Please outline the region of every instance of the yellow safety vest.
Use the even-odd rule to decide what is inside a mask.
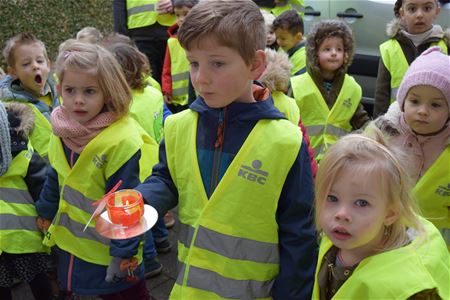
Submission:
[[[436,228],[429,221],[421,219],[426,229],[428,237],[422,244],[418,245],[417,239],[406,246],[368,257],[362,260],[352,274],[339,289],[332,299],[379,299],[404,300],[422,291],[435,288],[442,299],[450,299],[450,257],[441,236]],[[312,299],[320,299],[320,294],[318,282],[318,275],[324,256],[332,246],[331,241],[323,235],[320,247]]]
[[[413,194],[418,201],[422,214],[439,229],[440,229],[447,244],[450,251],[450,146],[447,146],[438,158],[416,184],[413,190]]]
[[[283,113],[288,120],[295,125],[298,126],[298,125],[300,118],[300,112],[298,107],[294,99],[290,97],[279,91],[275,91],[273,92],[272,93],[272,97],[274,102],[274,106],[282,113]]]
[[[145,78],[148,84],[154,88],[155,88],[159,91],[161,92],[162,90],[160,85],[158,81],[157,81],[153,78],[150,76],[148,76]]]
[[[34,201],[28,191],[28,188],[24,180],[26,176],[33,151],[31,147],[27,150],[23,150],[12,160],[11,164],[6,173],[0,176],[0,254],[3,252],[14,254],[48,252],[48,248],[42,244],[43,236],[42,232],[37,228],[36,222],[37,214]]]
[[[189,75],[189,62],[187,59],[185,51],[181,46],[177,38],[173,37],[169,38],[167,43],[168,49],[170,53],[171,65],[172,94],[172,103],[175,105],[180,105],[180,106],[188,104],[188,97]]]
[[[288,0],[290,1],[286,1],[286,4],[282,6],[275,6],[274,8],[262,7],[261,8],[271,13],[276,16],[276,17],[280,15],[284,12],[288,10],[292,10],[293,9],[297,11],[302,18],[304,14],[304,0]]]
[[[176,23],[176,18],[174,14],[165,14],[159,15],[156,10],[156,4],[159,0],[126,0],[126,6],[128,19],[127,20],[127,25],[128,29],[139,28],[152,25],[156,22],[164,26],[171,26]]]
[[[168,165],[170,173],[179,193],[179,210],[180,230],[178,248],[178,255],[180,270],[170,297],[174,299],[206,299],[231,298],[244,299],[269,298],[273,282],[279,271],[278,225],[275,218],[280,194],[287,175],[298,154],[302,139],[297,127],[286,120],[260,120],[249,135],[210,198],[208,199],[203,185],[197,159],[196,140],[198,116],[196,112],[187,110],[166,118],[165,137]],[[282,158],[274,157],[273,153],[283,153]]]
[[[289,60],[292,64],[291,75],[294,75],[299,71],[306,68],[306,47],[303,47],[299,49],[289,57]]]
[[[146,86],[142,92],[135,90],[132,91],[133,99],[130,108],[130,116],[134,118],[142,127],[148,135],[150,135],[158,144],[162,138],[163,132],[162,126],[163,122],[163,106],[164,100],[161,92],[151,86]]]
[[[391,76],[391,91],[390,95],[391,103],[395,101],[398,90],[404,75],[409,67],[408,62],[404,54],[400,44],[396,39],[390,39],[380,45],[380,52],[384,65],[389,72]],[[429,46],[439,46],[446,55],[448,50],[445,41],[441,40],[437,43],[433,43]]]
[[[55,244],[62,249],[88,262],[108,266],[111,260],[109,253],[110,240],[98,234],[95,228],[96,220],[92,221],[84,233],[83,229],[96,207],[91,204],[104,196],[106,181],[139,150],[141,150],[141,159],[140,163],[141,179],[151,173],[151,168],[157,160],[158,145],[143,130],[133,118],[125,117],[113,123],[94,138],[85,148],[72,168],[64,157],[64,149],[60,138],[52,135],[50,145],[49,157],[52,167],[57,171],[60,188],[60,199],[58,211],[43,241],[50,246]],[[142,259],[142,244],[139,248],[138,257],[139,263]]]
[[[314,155],[317,161],[320,161],[327,149],[341,137],[351,132],[352,128],[350,121],[361,102],[362,89],[352,76],[346,75],[341,89],[336,101],[331,110],[329,109],[318,88],[309,74],[305,73],[291,78],[291,83],[294,97],[300,110],[303,114],[302,121],[310,138],[311,146],[314,151]]]

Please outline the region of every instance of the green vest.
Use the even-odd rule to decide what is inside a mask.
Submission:
[[[352,128],[350,122],[360,104],[362,92],[361,88],[354,78],[346,74],[342,87],[334,105],[330,111],[319,90],[309,74],[305,73],[291,78],[291,83],[294,97],[300,110],[303,114],[302,121],[310,138],[311,147],[313,148],[316,160],[320,161],[327,149],[341,137],[351,132]]]
[[[304,14],[304,0],[288,0],[290,1],[286,1],[285,0],[286,4],[282,6],[275,6],[274,8],[262,7],[261,8],[271,13],[276,16],[276,17],[280,15],[284,12],[288,10],[292,10],[292,9],[297,11],[302,18]]]
[[[141,177],[150,175],[151,167],[157,160],[157,143],[147,135],[134,119],[126,117],[115,122],[98,134],[84,149],[72,169],[65,158],[63,146],[60,138],[52,135],[50,143],[49,159],[52,166],[58,174],[58,181],[60,185],[60,199],[58,211],[43,241],[50,246],[55,244],[62,249],[88,262],[106,266],[110,264],[111,258],[109,254],[110,240],[98,234],[95,229],[96,219],[92,221],[84,233],[83,230],[95,208],[92,203],[104,197],[106,181],[122,167],[137,151],[141,149],[141,159],[140,163]],[[139,248],[138,257],[139,263],[142,259],[142,244]]]
[[[176,21],[175,14],[165,14],[159,15],[156,11],[156,4],[159,0],[126,0],[126,6],[128,19],[127,20],[127,25],[128,29],[139,28],[152,25],[156,22],[164,26],[172,26]]]
[[[281,113],[283,113],[288,120],[295,125],[298,126],[298,125],[300,118],[300,112],[298,107],[294,99],[290,97],[279,91],[273,91],[272,94],[274,105]]]
[[[162,90],[160,85],[158,81],[157,81],[153,78],[150,76],[148,76],[145,78],[148,84],[154,88],[161,92]]]
[[[33,253],[40,252],[47,252],[48,248],[42,244],[43,236],[42,232],[37,227],[36,222],[37,214],[34,201],[28,191],[28,188],[24,180],[26,176],[33,151],[30,147],[30,149],[22,151],[13,159],[9,168],[6,173],[0,176],[0,254],[4,251],[11,254]]]
[[[448,145],[438,158],[416,184],[413,190],[413,194],[418,201],[422,215],[435,225],[440,231],[441,229],[450,251],[450,240],[449,238],[450,224],[450,147]]]
[[[189,62],[187,59],[185,51],[181,46],[177,38],[172,37],[168,39],[167,46],[170,54],[171,64],[172,95],[172,101],[173,105],[180,105],[180,106],[188,104],[188,96],[189,74]]]
[[[132,91],[133,99],[130,108],[130,116],[134,118],[142,127],[148,135],[150,135],[158,144],[162,138],[163,131],[162,127],[163,121],[163,106],[164,100],[161,92],[151,86],[146,86],[142,92],[135,90]]]
[[[285,120],[260,120],[249,135],[210,198],[208,200],[203,184],[197,159],[196,140],[198,115],[189,109],[166,118],[165,137],[168,165],[170,173],[179,193],[179,210],[180,230],[178,248],[178,255],[180,270],[174,287],[171,293],[172,299],[204,299],[233,298],[244,299],[269,298],[273,282],[279,271],[278,226],[275,217],[279,199],[283,185],[300,149],[302,138],[298,131],[298,127]],[[274,157],[273,153],[283,153],[282,157]]]
[[[291,75],[295,75],[298,72],[303,69],[306,69],[306,47],[302,47],[299,49],[288,58],[292,65],[291,74]]]
[[[389,39],[380,45],[380,52],[384,65],[389,72],[391,76],[391,92],[390,96],[391,100],[391,103],[395,101],[398,90],[404,75],[409,67],[407,60],[399,43],[396,39]],[[446,55],[448,50],[445,41],[441,40],[437,43],[433,43],[429,46],[439,46]]]
[[[368,257],[362,260],[352,274],[339,289],[332,299],[377,299],[404,300],[421,291],[435,288],[442,299],[450,299],[450,257],[443,241],[437,229],[429,222],[422,218],[428,237],[420,246],[417,239],[405,246]],[[320,245],[318,264],[316,270],[315,280],[312,299],[320,299],[318,282],[317,278],[324,256],[332,246],[331,241],[324,235]]]

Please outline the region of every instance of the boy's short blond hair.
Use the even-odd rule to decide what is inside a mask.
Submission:
[[[221,45],[228,47],[237,51],[246,63],[249,65],[254,57],[257,50],[264,50],[266,45],[266,32],[264,19],[257,5],[252,0],[205,0],[200,2],[192,8],[178,32],[178,39],[184,49],[189,50],[194,46],[198,46],[201,41],[206,38],[211,38],[217,41]]]
[[[25,32],[17,35],[11,38],[6,42],[6,46],[3,50],[3,55],[9,67],[14,67],[16,59],[14,55],[14,52],[17,47],[23,45],[39,44],[41,46],[45,59],[49,61],[46,49],[45,44],[40,40],[32,33]]]

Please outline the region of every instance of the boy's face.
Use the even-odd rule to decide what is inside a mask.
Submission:
[[[410,90],[409,90],[404,103],[404,116],[406,122],[415,133],[423,135],[429,134],[433,134],[440,131],[448,121],[450,116],[450,112],[447,100],[446,99],[440,90],[432,86],[426,85],[413,86]]]
[[[255,102],[252,91],[252,81],[257,78],[264,69],[265,54],[263,50],[258,50],[251,64],[247,65],[243,59],[237,51],[231,48],[221,45],[213,38],[205,38],[198,43],[194,42],[192,49],[186,51],[187,57],[190,63],[190,73],[193,86],[209,107],[214,108],[221,108],[226,106],[233,102],[242,102],[246,103]]]
[[[401,17],[405,23],[407,31],[412,34],[419,34],[431,29],[433,23],[436,19],[440,12],[440,8],[436,2],[436,0],[405,0],[399,12]]]
[[[271,25],[270,26],[266,26],[266,46],[268,47],[272,45],[276,42],[276,36],[274,31]]]
[[[41,45],[37,43],[27,44],[19,45],[14,51],[15,65],[8,67],[9,73],[20,80],[23,87],[36,95],[40,95],[43,91],[46,83],[50,68]]]
[[[287,52],[295,46],[301,41],[303,36],[300,32],[294,35],[293,35],[287,30],[280,28],[275,29],[276,40],[278,44],[283,50]]]
[[[347,56],[345,52],[342,38],[338,37],[329,37],[324,40],[319,47],[318,52],[319,65],[322,73],[322,76],[326,79],[333,79],[335,73],[343,64]]]
[[[186,6],[181,6],[183,7],[174,7],[174,13],[176,17],[176,21],[178,26],[180,27],[184,22],[186,16],[191,9],[192,8],[190,8]]]

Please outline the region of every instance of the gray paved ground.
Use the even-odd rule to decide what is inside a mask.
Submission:
[[[170,291],[175,281],[176,277],[177,253],[177,248],[176,243],[178,231],[179,229],[176,210],[173,212],[174,216],[177,221],[174,227],[169,230],[169,238],[172,244],[172,250],[168,253],[159,255],[159,258],[164,267],[161,275],[151,278],[146,280],[148,289],[149,289],[152,300],[163,300],[168,298]],[[20,283],[13,288],[13,300],[32,300],[33,297],[29,288],[26,284]],[[80,300],[84,300],[86,299],[80,298]]]

